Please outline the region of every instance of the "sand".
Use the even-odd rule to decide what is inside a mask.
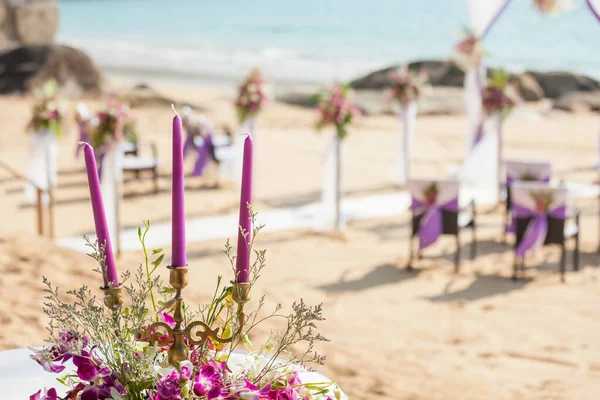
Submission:
[[[499,210],[481,210],[479,255],[471,262],[465,250],[460,274],[453,274],[453,240],[443,240],[427,251],[413,273],[403,270],[407,260],[408,216],[350,223],[342,238],[302,230],[264,234],[257,239],[257,248],[268,248],[268,266],[255,290],[255,298],[265,292],[270,307],[279,302],[289,309],[293,301],[301,297],[311,304],[323,302],[327,319],[319,330],[332,341],[319,347],[329,360],[320,370],[338,382],[352,399],[596,399],[600,389],[600,302],[597,204],[595,200],[577,201],[583,212],[581,272],[568,272],[566,283],[561,285],[557,271],[558,249],[546,248],[528,260],[527,280],[511,282],[512,249],[500,241],[501,217]],[[35,211],[24,203],[21,184],[0,171],[0,350],[43,343],[46,334],[41,305],[43,296],[41,280],[44,275],[65,290],[84,283],[96,288],[101,280],[93,271],[93,260],[35,236]],[[255,202],[257,211],[318,200],[322,175],[321,155],[327,139],[313,131],[314,112],[275,103],[260,117]],[[505,153],[509,158],[551,159],[557,179],[594,183],[599,116],[553,112],[543,102],[516,113],[505,123]],[[389,115],[362,119],[348,138],[343,170],[346,197],[397,191],[387,177],[394,155],[397,121]],[[136,108],[142,139],[159,143],[161,165],[160,194],[153,194],[150,179],[127,183],[125,187],[124,224],[135,227],[148,218],[157,224],[170,222],[170,109]],[[445,176],[460,164],[464,154],[466,121],[463,116],[419,117],[416,126],[414,172],[425,177]],[[79,235],[94,230],[82,160],[73,159],[76,137],[73,125],[60,143],[59,178],[55,216],[56,237]],[[0,98],[0,159],[25,172],[29,140],[23,131],[32,101],[28,98]],[[186,296],[193,301],[207,301],[217,274],[229,278],[230,270],[222,251],[222,239],[188,244],[191,283]],[[187,217],[236,213],[239,192],[228,185],[220,189],[204,188],[202,179],[188,179],[186,197]],[[206,113],[216,126],[235,123],[231,91],[186,88],[156,84],[161,91],[207,106]],[[125,253],[119,263],[119,269],[132,269],[142,260],[140,252]],[[264,336],[268,326],[257,333]]]

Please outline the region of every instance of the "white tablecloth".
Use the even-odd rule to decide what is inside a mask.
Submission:
[[[22,348],[0,352],[0,399],[5,400],[28,400],[30,395],[45,387],[48,388],[55,387],[59,395],[64,394],[63,385],[56,381],[56,378],[62,376],[67,370],[60,374],[54,374],[46,372],[34,361],[30,358],[31,350]],[[327,382],[332,380],[316,372],[302,372],[301,377],[302,381],[306,383],[315,382]],[[236,351],[233,356],[244,357],[245,353]],[[342,399],[347,400],[346,396],[342,394]]]

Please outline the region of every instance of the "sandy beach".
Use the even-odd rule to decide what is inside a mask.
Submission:
[[[409,215],[350,223],[341,238],[305,230],[261,234],[255,246],[268,249],[268,266],[255,290],[266,294],[268,307],[280,303],[287,309],[299,297],[312,304],[323,302],[326,319],[319,330],[332,341],[320,347],[328,362],[320,370],[339,383],[352,400],[510,399],[596,399],[600,390],[600,308],[597,199],[574,201],[583,210],[581,271],[568,273],[565,284],[559,282],[557,248],[544,248],[528,260],[527,278],[517,283],[510,279],[513,254],[510,246],[501,242],[502,209],[480,209],[479,250],[474,262],[464,258],[460,274],[453,274],[454,241],[444,240],[427,250],[413,273],[405,270],[408,253]],[[81,282],[97,288],[101,279],[93,272],[94,260],[35,236],[35,209],[25,203],[21,183],[0,171],[0,350],[41,344],[46,336],[41,276],[45,276],[65,291]],[[257,165],[254,208],[258,211],[318,201],[322,178],[322,153],[328,138],[314,131],[315,111],[271,102],[258,121]],[[596,182],[598,115],[552,112],[548,103],[529,104],[510,115],[504,126],[504,153],[507,158],[551,160],[554,178],[590,184]],[[374,116],[361,119],[348,137],[342,171],[346,198],[399,191],[388,178],[400,125],[394,116]],[[136,227],[148,218],[154,223],[170,223],[170,127],[172,112],[168,107],[134,108],[141,140],[158,143],[160,163],[160,192],[154,195],[150,178],[136,182],[126,176],[123,216],[124,227]],[[425,116],[417,119],[413,166],[415,177],[446,177],[457,168],[465,155],[465,116]],[[94,230],[83,160],[73,158],[77,138],[73,122],[59,144],[59,185],[56,193],[55,228],[56,238],[81,235]],[[31,109],[30,97],[1,97],[0,102],[0,159],[25,173],[29,139],[24,129]],[[230,274],[229,264],[222,253],[223,239],[187,245],[192,284],[186,295],[193,301],[207,301],[217,276]],[[232,90],[194,88],[156,82],[151,85],[168,96],[205,107],[205,114],[217,128],[225,124],[236,127]],[[236,213],[240,194],[234,187],[207,188],[201,178],[186,179],[186,214],[188,218]],[[142,259],[141,252],[126,252],[118,262],[119,270],[134,269]],[[88,104],[94,109],[101,103],[95,99]],[[469,243],[468,233],[463,240],[465,248]]]

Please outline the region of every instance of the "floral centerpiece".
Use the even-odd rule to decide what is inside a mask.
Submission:
[[[149,326],[161,322],[173,327],[177,324],[171,310],[173,306],[173,288],[163,286],[155,272],[165,257],[161,249],[148,251],[144,241],[151,225],[147,221],[138,233],[145,259],[133,275],[122,274],[120,282],[130,300],[127,304],[101,303],[87,286],[67,292],[74,302],[64,301],[49,281],[44,279],[47,295],[44,311],[50,319],[51,345],[35,351],[32,357],[47,371],[63,375],[57,380],[67,388],[66,400],[180,400],[203,399],[338,400],[344,397],[335,383],[328,381],[312,383],[302,381],[302,371],[306,371],[305,363],[322,363],[324,359],[314,351],[315,344],[326,339],[314,331],[318,322],[323,320],[321,305],[309,307],[303,301],[295,302],[289,315],[282,314],[280,304],[272,312],[262,313],[266,301],[261,297],[255,310],[240,318],[240,310],[236,308],[234,288],[223,284],[222,278],[218,277],[212,300],[197,307],[187,303],[183,309],[185,321],[200,320],[211,334],[222,330],[221,336],[210,336],[201,344],[189,330],[184,339],[190,353],[186,359],[173,365],[169,363],[170,332]],[[250,333],[267,320],[283,320],[282,330],[274,330],[262,345],[254,347],[250,341]],[[266,264],[265,251],[254,251],[256,258],[251,265],[250,286],[254,285]],[[90,256],[99,263],[99,273],[106,269],[104,248],[86,238]],[[56,388],[36,392],[29,400],[59,400]],[[235,274],[235,258],[227,241],[225,251]],[[255,224],[256,215],[251,210],[253,239],[262,227]],[[242,354],[233,349],[243,345],[249,352]],[[292,348],[301,350],[294,355]]]
[[[235,102],[235,106],[237,111],[238,119],[240,123],[244,122],[247,118],[255,116],[260,112],[268,96],[265,91],[263,80],[259,69],[254,69],[251,73],[245,80],[239,88],[239,92]]]
[[[562,11],[570,11],[574,9],[574,5],[572,0],[533,0],[533,4],[541,13],[546,14],[557,14]]]
[[[135,121],[129,116],[129,106],[123,98],[115,94],[110,94],[105,108],[96,114],[97,123],[93,131],[91,139],[91,143],[94,148],[98,148],[105,144],[111,140],[118,140],[122,138],[135,144],[137,143],[137,136],[135,128]]]
[[[473,31],[465,27],[463,30],[463,37],[454,47],[454,58],[462,68],[466,69],[470,66],[478,64],[481,59],[485,54],[480,41]]]
[[[356,117],[360,115],[360,110],[349,101],[350,93],[350,87],[347,85],[334,84],[327,90],[321,93],[318,97],[318,105],[319,119],[316,125],[317,129],[320,130],[327,126],[334,126],[340,139],[344,139],[348,133],[348,128]]]
[[[410,102],[418,100],[422,94],[424,89],[428,86],[428,77],[424,69],[420,69],[418,72],[410,71],[406,65],[405,65],[391,72],[390,72],[388,76],[392,84],[391,90],[389,94],[389,100],[397,102],[402,106],[406,106]]]
[[[61,110],[60,103],[57,95],[58,87],[57,82],[53,79],[45,82],[41,87],[37,88],[33,91],[35,98],[35,102],[31,119],[28,125],[28,129],[33,132],[50,131],[56,136],[62,135],[62,126],[63,114]]]
[[[495,70],[492,74],[492,78],[488,80],[487,86],[483,89],[482,96],[482,104],[484,113],[489,116],[490,115],[498,114],[505,115],[509,113],[512,109],[520,100],[516,90],[513,85],[510,85],[508,81],[509,76],[508,73],[502,70]]]

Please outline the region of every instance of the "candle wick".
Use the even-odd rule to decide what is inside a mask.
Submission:
[[[176,110],[175,109],[174,104],[171,104],[172,110],[174,113],[174,114],[178,116],[178,114]]]
[[[84,145],[88,145],[90,144],[84,141],[79,141],[78,144],[80,146]]]
[[[241,133],[238,135],[242,136],[251,137],[251,134],[249,133]]]

